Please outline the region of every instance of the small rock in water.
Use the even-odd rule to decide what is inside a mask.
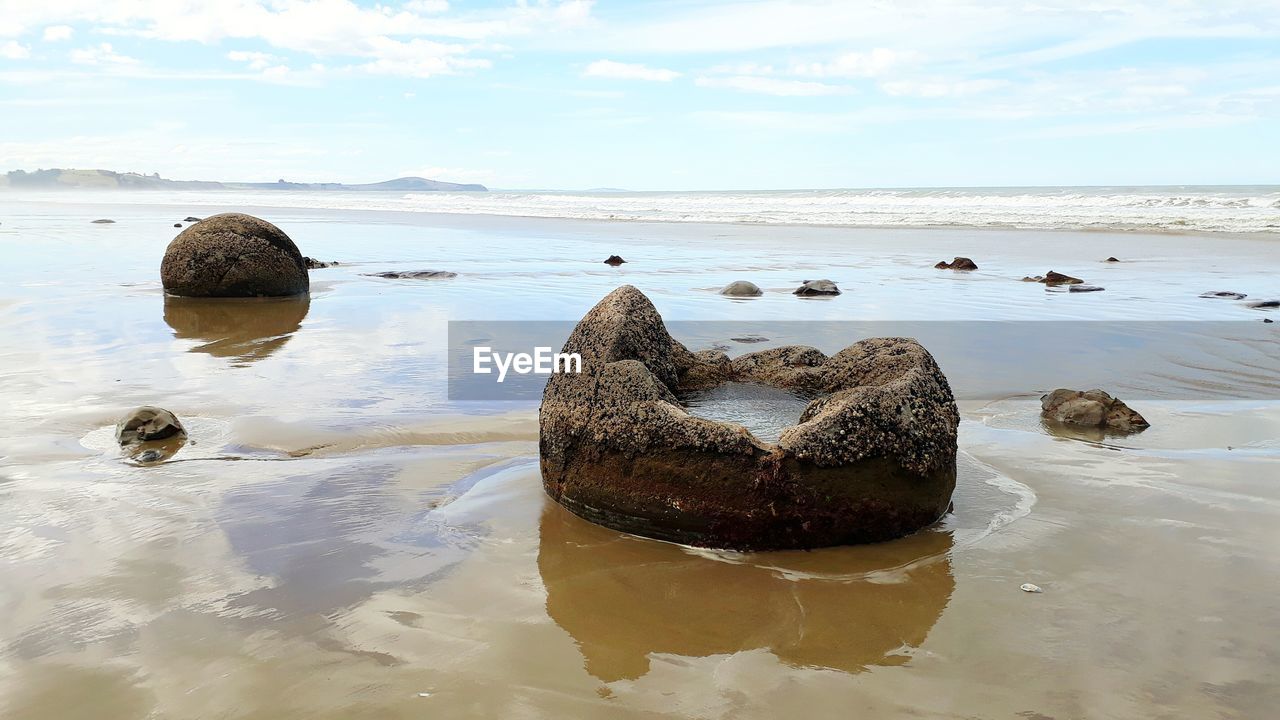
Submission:
[[[189,217],[184,218],[183,222],[192,223],[201,221],[201,218],[196,217],[192,216],[187,216]]]
[[[304,255],[303,261],[308,269],[320,269],[338,265],[338,261],[321,261]]]
[[[1241,300],[1246,298],[1247,294],[1231,291],[1208,291],[1199,295],[1200,298],[1213,299],[1224,299]]]
[[[1069,292],[1098,292],[1106,290],[1102,287],[1093,285],[1078,284],[1074,284],[1068,286]]]
[[[179,228],[183,227],[181,223],[176,223],[172,226],[175,228]]]
[[[1105,262],[1112,263],[1116,263],[1121,261],[1117,257],[1111,256],[1106,259]]]
[[[756,343],[767,342],[768,338],[756,335],[749,335],[751,336],[734,337],[729,339],[735,342],[747,344]]]
[[[626,263],[624,259],[617,255],[610,255],[603,263],[613,266],[617,266]]]
[[[1025,583],[1020,586],[1020,588],[1022,591],[1030,593],[1039,593],[1043,592],[1042,588],[1034,584],[1029,583]]]
[[[423,271],[388,271],[376,273],[366,273],[365,276],[377,277],[389,279],[446,279],[456,277],[457,273],[448,271],[428,270]]]
[[[948,263],[944,261],[938,262],[934,267],[937,269],[944,269],[968,271],[977,270],[978,267],[974,261],[966,257],[955,257],[952,262]]]
[[[1035,283],[1039,283],[1044,282],[1045,279],[1044,276],[1024,276],[1021,281],[1024,282]]]
[[[1265,318],[1261,321],[1264,323],[1271,323],[1275,322],[1271,319],[1269,318]]]
[[[802,285],[792,292],[794,295],[803,296],[823,296],[827,295],[832,296],[841,294],[841,292],[834,282],[828,279],[812,280],[807,280],[803,281]]]
[[[113,224],[116,222],[111,219],[97,219],[92,221],[92,224]]]
[[[736,297],[756,297],[762,295],[762,290],[752,282],[739,280],[726,285],[720,292],[721,295]]]
[[[1066,284],[1082,284],[1084,280],[1050,270],[1039,282],[1050,286]]]
[[[1280,308],[1280,300],[1266,300],[1262,301],[1257,301],[1248,303],[1248,307],[1256,309],[1271,309]]]
[[[1084,391],[1058,389],[1042,397],[1042,417],[1061,424],[1095,428],[1120,433],[1134,433],[1145,429],[1150,426],[1143,416],[1130,408],[1122,401],[1099,389]]]
[[[167,439],[179,435],[185,435],[185,429],[173,413],[162,408],[151,406],[144,406],[133,409],[117,422],[115,437],[118,443],[123,446],[144,442]]]

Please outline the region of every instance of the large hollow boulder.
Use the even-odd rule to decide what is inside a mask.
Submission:
[[[955,484],[958,414],[950,387],[931,355],[912,338],[882,338],[860,341],[831,357],[807,347],[776,348],[730,360],[716,350],[692,353],[670,336],[652,303],[636,288],[627,285],[612,292],[584,317],[562,350],[582,355],[582,373],[551,376],[540,409],[540,455],[544,487],[552,498],[583,518],[618,530],[692,545],[741,549],[806,548],[886,540],[908,534],[935,522],[947,511]],[[803,390],[815,396],[796,425],[784,429],[777,443],[764,443],[742,426],[695,417],[683,408],[675,393],[686,388],[711,386],[730,380],[743,380]]]
[[[161,267],[161,279],[166,292],[173,295],[193,297],[227,297],[290,296],[309,292],[309,279],[305,262],[297,247],[285,233],[270,223],[246,214],[228,213],[213,216],[190,226],[172,240],[165,252]]]

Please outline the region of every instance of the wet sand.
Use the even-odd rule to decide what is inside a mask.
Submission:
[[[261,209],[311,256],[343,264],[313,272],[311,300],[231,304],[165,300],[157,279],[160,254],[189,208],[4,202],[0,211],[0,539],[0,718],[823,717],[1034,718],[1269,717],[1280,695],[1280,374],[1263,360],[1280,356],[1280,333],[1237,362],[1203,363],[1200,350],[1173,357],[1157,379],[1116,359],[1142,394],[1126,397],[1154,426],[1132,438],[1089,438],[1055,432],[1038,422],[1037,387],[997,397],[956,387],[962,410],[960,472],[954,512],[935,528],[892,543],[800,553],[735,554],[697,551],[595,528],[544,499],[538,478],[536,404],[449,402],[444,385],[448,319],[574,320],[618,283],[640,286],[668,319],[774,323],[803,320],[1167,320],[1253,322],[1280,315],[1195,296],[1210,289],[1279,297],[1280,237],[683,226]],[[119,455],[110,432],[120,412],[138,404],[160,404],[182,417],[192,438],[170,461],[144,468]],[[1054,268],[1108,288],[1104,293],[1069,296],[1015,281]],[[811,277],[832,277],[847,291],[832,300],[801,300],[787,291]],[[359,275],[388,269],[457,271],[448,281],[390,281]],[[751,279],[767,291],[760,300],[727,300],[713,290],[733,279]],[[933,270],[932,263],[957,255],[973,256],[982,269],[969,275]],[[699,337],[748,353],[784,339],[758,343]],[[992,352],[991,375],[1019,376]],[[615,251],[631,262],[615,270],[599,262]]]

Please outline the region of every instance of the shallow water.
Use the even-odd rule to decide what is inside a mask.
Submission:
[[[703,717],[1266,717],[1280,700],[1280,488],[1279,335],[1159,350],[1166,362],[1150,368],[1118,356],[1090,378],[1126,380],[1126,398],[1154,424],[1142,435],[1094,440],[1054,434],[1037,420],[1038,377],[995,343],[981,359],[1016,392],[974,391],[963,367],[951,374],[963,415],[955,511],[935,527],[896,542],[802,553],[718,554],[635,538],[587,524],[543,499],[538,473],[536,403],[449,402],[445,382],[447,320],[574,320],[621,282],[641,287],[667,319],[733,321],[692,327],[683,338],[693,349],[723,345],[731,355],[812,339],[801,320],[1044,320],[1050,345],[1057,320],[1259,322],[1280,314],[1195,296],[1212,288],[1279,297],[1280,238],[953,230],[862,230],[652,225],[295,209],[255,211],[285,228],[307,255],[343,264],[314,272],[310,301],[227,303],[166,300],[157,269],[174,222],[209,207],[1,202],[0,214],[0,528],[0,718]],[[171,460],[146,468],[119,456],[110,429],[126,408],[160,404],[182,417],[192,438]],[[1074,296],[1015,281],[1054,268],[1106,286],[1108,292]],[[803,300],[788,293],[800,280],[824,276],[841,283],[843,296]],[[388,269],[458,271],[450,281],[394,281],[360,275]],[[728,300],[714,291],[733,279],[751,279],[767,291],[757,300]],[[934,271],[932,263],[959,254],[976,258],[982,270],[969,274]],[[600,262],[615,251],[630,261],[616,270]],[[1044,587],[1038,596],[1018,591],[1024,581]]]

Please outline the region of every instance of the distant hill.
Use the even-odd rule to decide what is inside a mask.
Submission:
[[[165,179],[156,174],[122,173],[106,170],[49,169],[30,172],[19,170],[0,176],[0,188],[27,189],[182,189],[199,190],[242,189],[310,191],[398,191],[403,192],[426,191],[482,192],[488,189],[479,184],[458,184],[416,177],[404,177],[377,183],[361,184],[327,183],[294,183],[282,179],[273,183],[251,183],[204,181],[182,181]]]

